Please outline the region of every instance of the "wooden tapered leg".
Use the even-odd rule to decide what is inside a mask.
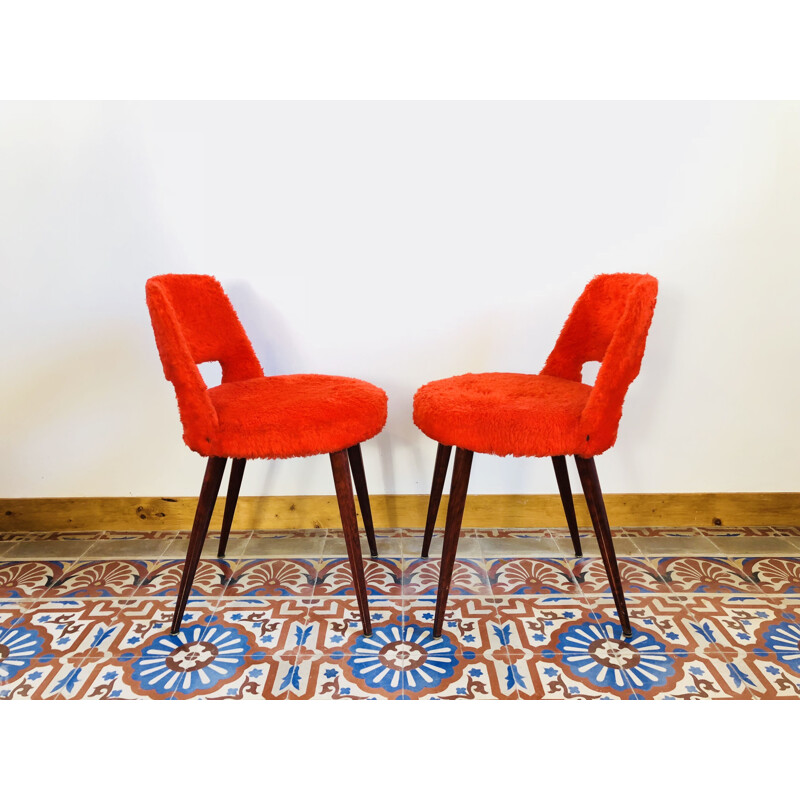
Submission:
[[[179,631],[181,623],[212,515],[226,463],[227,458],[211,456],[208,460],[200,493],[181,581],[175,610],[172,621],[171,633],[175,634]]]
[[[225,505],[218,552],[218,558],[224,558],[229,535],[242,481],[246,460],[242,458],[237,458],[232,461],[231,471]]]
[[[436,456],[426,524],[423,541],[422,557],[428,557],[434,528],[439,509],[444,484],[452,447],[439,443]]]
[[[360,445],[357,444],[347,450],[348,457],[355,486],[371,557],[376,559],[378,554],[365,473]]]
[[[367,599],[367,591],[356,517],[347,451],[342,450],[330,454],[332,468],[337,497],[351,571],[364,634],[370,636],[372,631]]]
[[[450,587],[466,498],[473,455],[473,451],[457,448],[455,456],[447,514],[441,562],[433,632],[434,637],[441,637],[444,618],[444,614]]]
[[[553,456],[552,461],[555,472],[561,499],[568,525],[576,557],[582,556],[582,552],[580,538],[576,518],[573,500],[565,456]]]
[[[576,455],[575,457],[584,493],[608,578],[623,633],[626,637],[632,634],[622,585],[613,545],[612,537],[596,468],[593,458],[585,459]]]

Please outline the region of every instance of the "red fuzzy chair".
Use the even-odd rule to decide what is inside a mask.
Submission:
[[[352,471],[372,557],[377,553],[360,444],[381,432],[387,417],[387,396],[380,388],[356,379],[319,375],[265,376],[251,344],[231,304],[218,281],[211,276],[170,274],[150,278],[146,284],[146,296],[156,340],[166,378],[174,384],[186,444],[194,451],[208,458],[172,624],[173,634],[179,630],[228,457],[233,459],[220,539],[219,557],[223,558],[247,459],[300,457],[329,453],[350,564],[365,635],[371,634],[366,587],[350,475]],[[209,390],[196,365],[210,361],[221,363],[222,384]]]
[[[624,634],[630,635],[630,626],[605,508],[593,458],[614,445],[627,387],[638,374],[657,297],[658,281],[648,274],[613,274],[594,277],[577,301],[540,375],[499,373],[469,374],[425,384],[414,396],[414,423],[438,444],[422,554],[427,558],[452,447],[457,447],[446,521],[434,630],[435,637],[441,633],[474,452],[501,455],[551,457],[576,554],[582,555],[565,456],[574,456]],[[593,387],[581,382],[582,366],[591,361],[602,362]]]

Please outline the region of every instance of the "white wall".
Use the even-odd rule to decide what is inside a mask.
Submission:
[[[642,372],[629,394],[616,447],[598,461],[607,492],[800,491],[799,423],[800,103],[223,103],[7,104],[0,106],[0,327],[3,384],[0,396],[0,496],[196,495],[203,463],[183,445],[173,393],[162,375],[143,298],[146,277],[166,271],[213,273],[229,291],[267,371],[340,373],[374,381],[390,394],[386,431],[364,447],[370,489],[377,493],[425,493],[436,448],[410,422],[414,389],[428,380],[469,371],[539,371],[575,298],[592,275],[606,271],[650,271],[662,284]],[[245,477],[244,494],[332,494],[327,458],[255,464]],[[556,492],[548,462],[476,456],[471,487],[475,493]]]

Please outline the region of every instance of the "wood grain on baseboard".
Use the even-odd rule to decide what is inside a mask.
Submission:
[[[197,499],[190,497],[166,498],[82,498],[0,498],[0,531],[77,531],[108,530],[119,531],[186,530],[191,528]],[[800,493],[688,493],[684,494],[607,494],[605,499],[611,526],[697,526],[778,525],[800,526]],[[304,496],[240,497],[233,529],[281,529],[342,528],[335,496]],[[463,525],[467,527],[497,528],[566,527],[559,495],[471,495],[467,499]],[[371,500],[375,528],[424,528],[428,499],[427,495],[374,495]],[[579,526],[591,526],[583,496],[575,495],[575,503]],[[212,521],[212,529],[219,529],[224,502],[220,497]],[[440,509],[437,526],[442,528],[447,505],[446,495]]]

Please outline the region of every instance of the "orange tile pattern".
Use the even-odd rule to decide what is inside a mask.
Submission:
[[[625,528],[614,532],[634,635],[626,639],[621,635],[603,566],[591,549],[591,531],[585,531],[587,556],[575,559],[566,529],[464,530],[441,639],[431,637],[439,557],[420,559],[420,530],[378,531],[379,559],[365,561],[373,636],[363,636],[340,534],[334,531],[232,533],[228,559],[203,558],[179,635],[168,633],[187,540],[186,533],[0,534],[0,699],[633,699],[800,699],[800,528],[749,527],[702,529]],[[204,552],[214,556],[213,541]]]

